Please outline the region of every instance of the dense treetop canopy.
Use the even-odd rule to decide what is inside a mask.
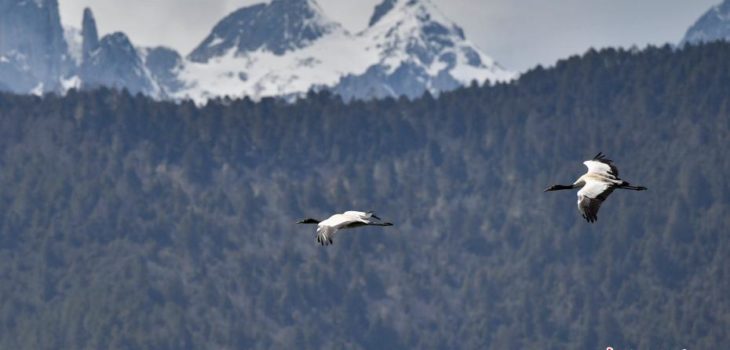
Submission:
[[[200,108],[189,102],[160,102],[123,92],[100,90],[45,97],[0,95],[0,349],[71,349],[416,348],[679,349],[719,349],[729,343],[730,315],[730,190],[727,179],[730,169],[730,44],[715,43],[676,49],[669,47],[594,51],[559,62],[555,67],[532,69],[514,83],[466,88],[437,97],[345,103],[327,92],[315,93],[291,105],[277,100],[215,100]],[[646,192],[617,192],[603,205],[597,224],[587,224],[577,213],[574,192],[542,193],[547,184],[570,183],[585,171],[582,163],[600,150],[616,162],[624,179],[650,187]],[[397,225],[388,230],[364,228],[342,234],[332,247],[317,247],[312,226],[293,225],[299,217],[320,217],[349,209],[372,210]]]

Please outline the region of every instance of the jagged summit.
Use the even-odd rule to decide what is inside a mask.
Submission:
[[[267,4],[259,4],[239,9],[226,17],[218,23],[200,45],[190,53],[189,60],[196,62],[206,62],[211,58],[224,55],[234,48],[237,55],[258,50],[268,51],[278,55],[282,55],[289,51],[300,49],[331,32],[343,30],[341,26],[326,17],[315,0],[274,0]]]
[[[90,8],[85,8],[83,13],[81,37],[82,37],[82,62],[88,61],[90,54],[94,51],[98,49],[99,45],[99,41],[95,18]]]
[[[426,67],[440,60],[442,64],[453,67],[456,63],[457,56],[463,56],[465,64],[475,67],[493,66],[494,62],[482,53],[471,43],[466,41],[463,30],[439,11],[429,0],[386,0],[377,7],[373,23],[363,35],[369,37],[371,42],[376,43],[382,52],[381,57],[385,57],[384,63],[394,69],[401,61],[408,60],[416,62]],[[383,11],[385,3],[389,10]],[[406,59],[402,53],[408,54]],[[378,14],[378,9],[384,12]],[[430,67],[436,69],[442,67]]]
[[[92,88],[103,86],[126,89],[133,93],[142,93],[153,96],[158,96],[159,89],[147,70],[139,53],[125,34],[120,32],[116,32],[104,36],[99,40],[97,49],[88,53],[87,59],[82,62],[80,78],[82,82],[81,88]]]
[[[721,40],[730,40],[730,0],[726,0],[722,3],[714,6],[699,18],[688,30],[680,44],[690,43],[707,42]]]
[[[474,81],[484,82],[485,80],[500,81],[512,79],[514,75],[502,68],[493,60],[465,38],[463,30],[439,11],[429,0],[385,0],[376,7],[368,28],[360,34],[369,46],[366,50],[378,52],[378,64],[370,67],[363,75],[347,75],[334,90],[346,98],[357,98],[363,95],[375,97],[400,96],[417,97],[427,91],[436,94],[441,91],[449,91]]]

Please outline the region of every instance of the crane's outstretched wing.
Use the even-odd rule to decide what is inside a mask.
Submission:
[[[390,226],[393,224],[387,223],[383,223],[380,217],[379,217],[372,211],[365,212],[357,211],[347,211],[341,215],[347,218],[349,222],[342,228],[351,228],[369,225],[380,226]]]
[[[342,214],[343,215],[354,221],[360,221],[365,223],[370,221],[374,218],[375,219],[379,219],[381,218],[377,217],[373,211],[364,212],[360,211],[347,211]]]
[[[337,228],[329,226],[320,225],[317,229],[317,242],[324,246],[331,244],[333,244],[333,238],[336,232],[337,232]]]
[[[577,203],[578,209],[582,216],[589,222],[595,222],[597,219],[597,214],[601,205],[614,190],[614,186],[604,182],[592,181],[588,181],[582,189],[577,192],[578,199]]]
[[[612,160],[606,158],[602,153],[598,153],[592,160],[588,160],[584,162],[590,173],[591,172],[610,177],[610,178],[617,179],[619,175],[618,168],[614,165]]]

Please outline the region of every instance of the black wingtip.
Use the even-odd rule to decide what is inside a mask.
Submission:
[[[603,153],[599,151],[599,153],[595,155],[593,159],[596,160],[600,159],[605,156],[602,154]]]
[[[593,223],[597,221],[597,217],[593,217],[586,215],[582,215],[583,218],[589,223]]]

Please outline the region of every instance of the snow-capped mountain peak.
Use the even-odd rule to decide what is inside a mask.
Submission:
[[[370,67],[366,73],[359,76],[353,75],[346,76],[335,90],[347,98],[355,98],[364,94],[374,97],[396,96],[403,95],[416,98],[426,91],[436,94],[441,91],[447,91],[468,84],[472,81],[502,81],[512,79],[514,74],[503,69],[492,59],[465,38],[463,30],[439,11],[430,0],[385,0],[376,7],[368,28],[360,34],[368,46],[367,50],[377,52],[378,63]]]
[[[391,71],[397,68],[404,61],[412,61],[429,68],[431,74],[437,74],[439,69],[449,65],[455,66],[457,56],[462,55],[466,64],[476,67],[494,66],[494,62],[465,39],[463,30],[439,11],[429,0],[385,0],[379,7],[382,11],[385,4],[390,9],[371,18],[371,26],[362,34],[370,37],[369,41],[375,44],[375,49],[381,50],[382,63],[390,67]]]
[[[453,22],[440,12],[440,11],[430,0],[384,0],[381,4],[377,5],[369,23],[369,28],[378,25],[382,25],[382,23],[390,22],[386,27],[395,27],[405,24],[409,24],[413,27],[418,25],[418,22],[432,22],[445,24],[449,24],[458,28]],[[411,23],[406,21],[411,19]]]
[[[328,18],[323,12],[315,0],[274,0],[267,4],[259,4],[242,8],[232,13],[219,22],[197,48],[189,55],[189,59],[194,62],[206,62],[212,58],[224,56],[233,48],[236,55],[241,55],[259,50],[270,52],[279,56],[291,51],[307,47],[317,40],[331,33],[344,31],[341,25]]]
[[[433,93],[454,89],[474,81],[499,81],[511,79],[513,74],[504,70],[465,38],[463,30],[445,16],[428,0],[386,0],[376,7],[368,28],[357,34],[351,34],[325,15],[315,0],[274,0],[267,4],[260,4],[240,9],[219,22],[208,37],[190,55],[180,74],[185,87],[178,92],[177,97],[189,97],[199,100],[222,95],[259,97],[303,94],[312,89],[331,89],[348,99],[407,95],[415,98],[426,91]]]

